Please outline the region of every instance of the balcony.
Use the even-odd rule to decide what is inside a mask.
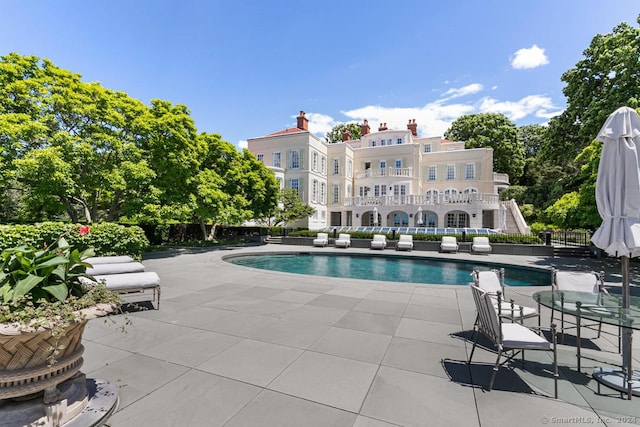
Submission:
[[[509,175],[507,174],[493,172],[493,177],[494,183],[499,184],[504,184],[509,185]]]
[[[367,169],[363,171],[356,171],[355,176],[356,179],[383,177],[396,177],[413,178],[412,168],[379,168],[377,169]]]
[[[459,193],[451,195],[440,194],[434,197],[423,195],[397,195],[375,196],[364,196],[350,197],[345,199],[345,206],[400,206],[411,205],[422,206],[448,204],[497,204],[499,200],[498,194],[464,193]]]

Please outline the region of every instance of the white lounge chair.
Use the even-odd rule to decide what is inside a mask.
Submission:
[[[328,242],[328,233],[318,233],[316,238],[313,241],[313,246],[319,246],[323,247],[327,246]]]
[[[492,252],[492,248],[488,237],[473,237],[473,240],[471,248],[471,252],[476,253],[487,253],[487,254]]]
[[[379,234],[375,234],[372,241],[371,242],[371,249],[379,249],[384,250],[387,244],[386,237],[385,235]]]
[[[504,275],[504,269],[483,271],[475,269],[472,274],[474,285],[478,287],[484,292],[488,293],[491,297],[495,307],[498,311],[498,300],[500,300],[501,308],[500,306],[501,315],[513,321],[519,321],[522,323],[524,319],[538,316],[538,310],[533,307],[523,306],[515,303],[514,299],[507,300],[505,296]]]
[[[553,351],[554,398],[558,397],[558,383],[557,344],[555,324],[551,324],[551,342],[547,341],[542,334],[538,334],[533,330],[519,323],[503,323],[500,309],[496,310],[492,296],[478,287],[472,285],[471,287],[478,315],[476,324],[474,328],[474,340],[468,363],[470,365],[480,332],[484,335],[497,347],[498,354],[488,386],[488,391],[492,390],[495,377],[500,366],[509,361],[521,353],[524,363],[524,350]],[[513,351],[504,362],[500,363],[502,356],[505,351]],[[498,307],[502,306],[499,300]]]
[[[413,239],[412,235],[400,235],[399,238],[398,242],[396,244],[396,250],[406,250],[411,251],[413,248]]]
[[[339,247],[346,248],[350,247],[351,240],[349,234],[344,234],[340,233],[338,239],[335,240],[335,247]]]
[[[441,251],[444,252],[457,252],[459,248],[456,237],[454,236],[442,236],[441,245]]]

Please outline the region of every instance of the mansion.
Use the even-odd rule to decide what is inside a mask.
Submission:
[[[275,174],[282,187],[296,190],[302,201],[315,209],[315,215],[287,225],[315,230],[351,226],[459,228],[480,228],[497,229],[511,233],[529,233],[515,201],[499,202],[498,193],[509,185],[509,175],[493,172],[493,150],[489,148],[465,149],[465,143],[445,140],[438,137],[418,137],[416,120],[410,120],[405,130],[388,129],[385,123],[381,123],[376,133],[372,132],[366,119],[361,125],[361,139],[352,139],[346,131],[341,142],[330,144],[310,133],[304,111],[300,111],[295,127],[248,140],[248,149]]]

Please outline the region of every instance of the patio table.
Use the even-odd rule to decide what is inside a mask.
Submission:
[[[586,319],[616,326],[622,329],[623,333],[627,334],[626,344],[622,350],[623,357],[621,369],[604,367],[594,368],[593,377],[599,382],[628,395],[629,400],[633,395],[640,396],[640,373],[634,372],[632,366],[632,334],[634,329],[640,329],[640,297],[630,297],[629,309],[622,309],[622,296],[614,294],[602,294],[598,304],[581,302],[593,300],[593,293],[561,290],[545,290],[536,292],[532,296],[538,304],[576,317],[577,335],[577,366],[580,371],[581,348],[580,341],[580,323],[582,319]]]

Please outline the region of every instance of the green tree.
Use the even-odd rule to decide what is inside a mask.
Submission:
[[[277,209],[274,215],[274,221],[273,225],[277,226],[280,225],[285,225],[291,222],[311,216],[315,213],[315,209],[307,205],[303,204],[296,190],[292,189],[285,189],[281,191],[280,200],[280,205]]]
[[[545,160],[561,165],[572,163],[576,157],[596,136],[608,115],[620,107],[625,105],[634,108],[640,107],[638,95],[640,91],[640,29],[623,22],[615,27],[610,34],[597,34],[583,53],[583,58],[576,63],[575,67],[562,74],[561,79],[566,84],[563,91],[567,99],[567,108],[563,113],[550,121],[547,141],[543,150]]]
[[[493,148],[493,165],[494,171],[508,174],[512,183],[517,184],[523,172],[524,164],[524,146],[518,139],[518,133],[515,125],[505,115],[494,113],[484,113],[462,116],[454,121],[444,135],[445,138],[456,141],[465,141],[465,148]]]
[[[146,107],[122,93],[106,90],[96,83],[81,82],[81,76],[55,66],[51,61],[11,54],[0,58],[0,141],[3,153],[2,166],[4,183],[23,190],[23,203],[26,217],[36,217],[44,213],[39,207],[45,199],[50,206],[46,208],[52,215],[64,210],[72,221],[77,221],[80,215],[88,222],[102,218],[110,220],[117,219],[127,207],[126,201],[145,197],[154,192],[141,188],[151,181],[153,173],[142,158],[142,154],[136,143],[139,139],[137,120]],[[60,184],[56,189],[51,188],[51,182]]]
[[[362,135],[361,132],[361,126],[357,123],[352,123],[342,124],[342,123],[333,127],[325,136],[326,141],[329,143],[335,143],[343,141],[343,136],[345,129],[348,130],[351,139],[360,139]]]

